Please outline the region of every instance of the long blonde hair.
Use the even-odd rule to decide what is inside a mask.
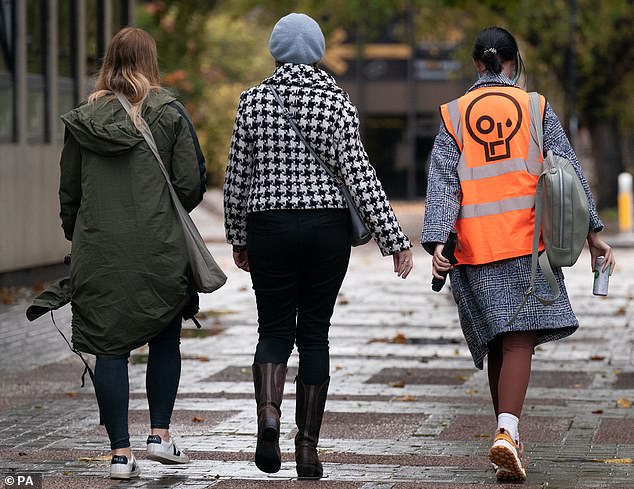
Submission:
[[[132,104],[131,117],[133,123],[139,128],[139,117],[143,103],[151,90],[160,90],[160,77],[156,44],[154,40],[148,33],[141,29],[133,27],[124,27],[112,39],[109,45],[101,68],[97,77],[95,90],[88,98],[88,102],[91,103],[113,92],[119,92],[126,96]]]

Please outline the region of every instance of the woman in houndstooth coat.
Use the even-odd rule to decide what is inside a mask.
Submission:
[[[457,304],[461,326],[476,367],[482,370],[484,357],[488,355],[488,375],[493,404],[499,427],[489,455],[495,466],[498,479],[526,480],[519,440],[518,424],[529,380],[533,350],[536,345],[566,337],[578,329],[578,322],[571,308],[561,269],[555,267],[554,272],[561,291],[559,299],[551,306],[543,306],[531,296],[513,323],[507,324],[522,302],[530,281],[531,267],[530,251],[525,255],[475,265],[459,264],[453,267],[441,254],[446,239],[461,213],[462,183],[459,174],[460,161],[464,161],[459,145],[443,121],[432,151],[422,238],[423,247],[432,255],[432,272],[436,278],[449,271],[453,295]],[[497,26],[482,30],[475,42],[473,55],[480,77],[467,93],[492,93],[486,87],[500,87],[499,92],[511,93],[516,81],[524,68],[515,39],[509,32]],[[612,249],[596,235],[603,228],[581,167],[557,117],[546,102],[543,123],[543,148],[571,161],[585,189],[590,205],[590,222],[587,240],[593,259],[601,254],[606,257],[605,263],[614,269],[615,261]],[[537,295],[549,297],[552,293],[542,272],[538,268],[535,287]],[[518,188],[520,195],[534,195],[535,182],[532,188]],[[533,222],[526,222],[527,234],[532,240]],[[490,130],[482,117],[482,132]],[[492,196],[484,194],[479,197],[486,200]],[[532,244],[526,243],[523,248],[530,250]],[[479,236],[486,243],[488,236]],[[523,124],[531,124],[525,117]],[[500,188],[500,194],[509,190]]]
[[[349,212],[336,183],[311,155],[288,121],[270,89],[277,92],[308,143],[349,190],[365,223],[384,256],[392,255],[396,273],[405,279],[412,268],[411,243],[400,227],[360,140],[357,112],[345,91],[338,87],[334,79],[314,64],[324,56],[325,44],[319,25],[305,14],[289,14],[276,24],[268,46],[277,63],[274,75],[241,95],[235,122],[225,181],[225,223],[228,242],[233,245],[235,263],[243,270],[250,272],[257,301],[259,338],[254,358],[253,371],[258,417],[258,435],[255,459],[256,465],[265,472],[278,472],[281,462],[279,446],[280,411],[288,359],[295,344],[299,352],[299,371],[296,380],[297,394],[295,454],[298,477],[322,477],[323,471],[316,450],[329,381],[328,332],[336,298],[347,269],[351,243]]]

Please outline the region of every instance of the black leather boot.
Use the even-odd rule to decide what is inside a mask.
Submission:
[[[274,364],[270,363],[262,364],[254,363],[252,367],[255,390],[255,397],[257,406],[258,426],[257,444],[255,455],[255,462],[257,467],[265,473],[274,473],[279,471],[281,464],[281,454],[279,445],[281,405],[287,369],[286,364]]]
[[[330,378],[326,379],[321,386],[305,385],[300,378],[296,377],[297,390],[296,405],[296,421],[298,432],[295,438],[295,453],[297,474],[299,478],[320,478],[323,474],[323,468],[318,456],[317,447]]]

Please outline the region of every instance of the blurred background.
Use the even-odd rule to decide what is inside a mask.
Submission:
[[[348,91],[360,114],[364,144],[390,199],[421,202],[425,195],[428,158],[440,123],[438,105],[460,96],[477,79],[470,53],[476,33],[488,25],[501,25],[516,35],[527,69],[525,89],[542,91],[557,112],[581,160],[608,230],[616,231],[617,175],[634,167],[634,0],[625,0],[359,0],[0,0],[0,287],[47,269],[54,270],[70,247],[63,237],[58,216],[58,162],[63,140],[63,126],[58,116],[82,102],[94,85],[94,75],[111,37],[125,24],[147,29],[156,39],[164,85],[174,91],[192,115],[206,157],[210,187],[221,187],[239,93],[272,74],[275,64],[268,51],[268,38],[277,19],[290,12],[304,12],[318,20],[326,36],[327,52],[321,64]]]

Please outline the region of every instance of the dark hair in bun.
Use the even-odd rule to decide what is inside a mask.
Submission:
[[[518,77],[525,72],[524,64],[519,52],[518,46],[514,37],[505,29],[495,26],[485,28],[479,33],[475,41],[472,53],[473,58],[483,63],[487,71],[493,74],[497,74],[501,73],[503,63],[510,60],[515,61],[516,69],[515,77]]]

